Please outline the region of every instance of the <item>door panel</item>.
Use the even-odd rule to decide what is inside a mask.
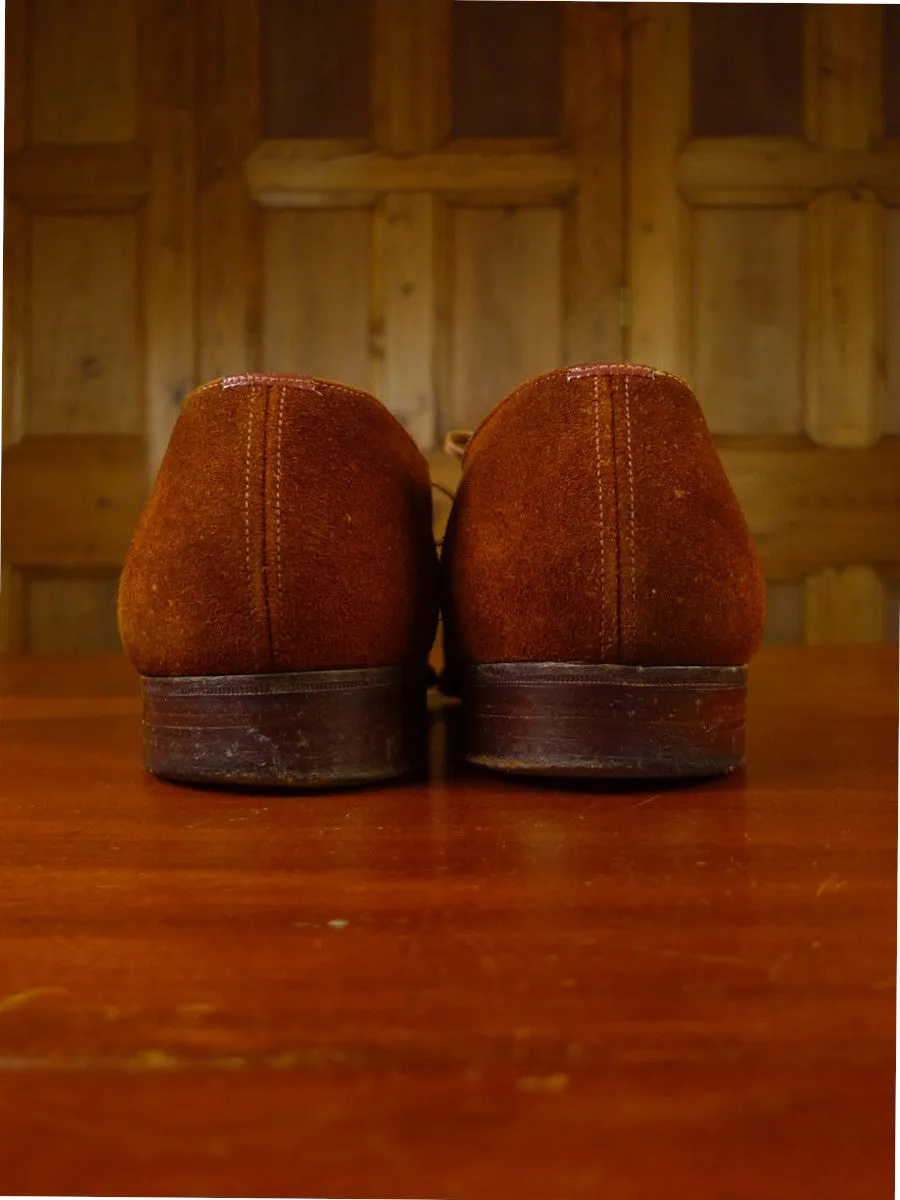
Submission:
[[[78,4],[61,4],[56,0],[31,0],[28,50],[31,66],[30,142],[46,145],[128,143],[136,137],[138,113],[138,8],[136,0],[79,0]]]
[[[489,3],[454,3],[452,11],[453,74],[452,78],[453,136],[460,138],[499,137],[559,137],[561,130],[561,13],[559,4],[505,0],[503,8]]]
[[[900,336],[897,332],[900,328],[900,207],[886,209],[885,218],[885,315],[884,319],[886,370],[884,427],[887,433],[900,434]],[[898,51],[898,75],[900,75],[900,51]]]
[[[896,216],[900,193],[900,150],[889,118],[893,100],[881,64],[897,52],[880,6],[698,5],[633,5],[630,17],[629,271],[632,299],[629,354],[634,359],[672,369],[694,382],[762,554],[772,602],[769,631],[773,641],[795,633],[810,642],[876,640],[883,636],[900,563],[900,441],[897,437],[897,293]],[[885,313],[887,317],[887,396],[885,392]]]
[[[96,434],[141,435],[143,420],[137,324],[137,229],[133,213],[60,215],[34,214],[30,220],[29,391],[26,430],[28,436]]]
[[[315,6],[293,0],[266,0],[260,7],[261,91],[261,135],[268,138],[296,138],[311,137],[370,138],[372,117],[371,92],[372,28],[370,0],[344,0]]]
[[[796,4],[735,4],[713,3],[693,5],[690,10],[691,67],[691,126],[694,137],[749,135],[803,136],[803,79],[799,65],[802,61],[803,9]]]
[[[117,577],[110,573],[93,574],[73,572],[62,578],[58,573],[26,572],[27,619],[26,644],[31,651],[52,653],[89,652],[109,652],[118,649],[116,626]]]
[[[364,389],[369,386],[369,309],[372,220],[369,209],[309,210],[303,208],[270,210],[263,215],[262,363],[270,370],[296,372],[300,362],[304,373],[337,379]]]
[[[451,210],[451,241],[453,254],[450,389],[445,424],[454,427],[474,427],[502,396],[522,381],[555,367],[562,361],[562,308],[561,253],[563,214],[559,208],[458,208]]]
[[[11,0],[6,9],[10,44],[7,78],[7,221],[4,246],[5,268],[2,585],[1,645],[12,650],[109,649],[116,645],[114,598],[118,571],[146,490],[145,431],[146,295],[141,292],[144,222],[150,191],[150,174],[143,147],[150,104],[141,89],[141,9],[135,1],[89,0],[76,8],[46,0]]]
[[[707,419],[714,434],[772,433],[799,433],[802,424],[803,348],[803,298],[802,287],[803,229],[802,215],[794,209],[749,209],[699,208],[692,214],[695,273],[692,300],[691,380],[702,397]]]
[[[803,627],[803,588],[799,583],[791,581],[769,581],[767,585],[767,608],[765,638],[767,644],[795,644],[802,641]]]

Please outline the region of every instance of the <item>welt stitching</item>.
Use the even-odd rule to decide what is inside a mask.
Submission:
[[[244,499],[245,523],[246,563],[247,570],[248,590],[251,612],[251,630],[253,625],[252,612],[254,604],[253,576],[251,558],[250,501],[250,473],[251,447],[253,427],[253,404],[251,395],[248,405],[248,415]]]
[[[489,701],[483,701],[478,713],[478,720],[510,720],[518,722],[529,720],[547,722],[547,716],[544,712],[530,713],[524,712],[511,714],[492,712],[485,707]],[[738,715],[717,720],[714,727],[719,730],[743,730],[746,724],[745,718]],[[694,727],[694,714],[688,714],[679,718],[675,719],[674,723],[683,725],[690,729]],[[207,730],[210,726],[205,725],[201,727]],[[166,733],[167,737],[171,731],[167,729]]]
[[[631,423],[629,379],[627,374],[624,378],[625,409],[626,425],[626,445],[629,492],[630,527],[630,544],[629,549],[631,588],[631,623],[636,620],[637,607],[636,602],[635,540],[635,505]],[[623,621],[622,625],[624,633],[625,624]]]
[[[152,698],[164,696],[188,699],[212,695],[227,697],[281,695],[312,691],[342,691],[354,693],[360,690],[379,690],[396,692],[402,685],[409,672],[406,668],[395,667],[374,668],[348,668],[337,671],[327,671],[295,673],[273,673],[239,677],[144,677],[141,689]],[[320,678],[315,676],[330,676],[340,674],[342,679]],[[376,679],[366,678],[376,672],[380,677]],[[354,676],[350,680],[343,676]]]
[[[631,680],[618,682],[598,680],[594,675],[582,676],[563,675],[559,676],[546,676],[538,680],[529,680],[518,678],[509,683],[516,688],[537,688],[558,684],[583,684],[603,687],[624,688],[691,690],[706,690],[741,691],[747,686],[745,682],[730,683],[712,682],[639,682]],[[497,686],[497,680],[475,680],[469,681],[469,687],[487,689]]]
[[[256,689],[254,684],[243,690],[226,684],[222,687],[206,686],[196,690],[169,690],[166,698],[193,699],[214,696],[221,698],[254,698],[272,695],[291,695],[315,692],[342,692],[349,695],[354,695],[361,691],[396,692],[396,687],[380,682],[347,684],[338,682],[324,683],[292,683],[281,689]],[[165,737],[176,735],[189,727],[183,726],[161,726],[155,716],[148,718],[144,716],[143,723],[157,732],[165,728]],[[180,711],[179,718],[198,715],[207,715],[208,710],[202,708],[196,712]],[[202,728],[226,728],[230,726],[214,726],[204,723]]]
[[[605,544],[600,440],[600,413],[599,378],[595,376],[593,387],[594,396],[595,436],[595,451],[600,527],[600,651],[602,657],[605,650]]]

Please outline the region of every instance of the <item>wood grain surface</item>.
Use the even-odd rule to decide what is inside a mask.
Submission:
[[[454,760],[455,707],[434,710],[431,777],[398,786],[309,796],[212,792],[160,783],[140,771],[137,681],[118,657],[0,659],[0,1193],[241,1196],[532,1197],[889,1198],[892,1186],[896,916],[897,650],[771,647],[751,666],[748,770],[736,778],[693,785],[628,788],[534,786],[462,769]]]

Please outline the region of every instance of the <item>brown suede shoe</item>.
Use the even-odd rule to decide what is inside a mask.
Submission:
[[[537,774],[612,777],[720,774],[743,764],[747,662],[761,640],[765,609],[765,586],[751,537],[694,395],[683,381],[668,373],[634,365],[589,364],[551,372],[519,386],[467,437],[450,435],[450,446],[465,444],[462,478],[444,539],[442,565],[447,688],[464,696],[468,760],[496,769]]]
[[[362,783],[397,776],[416,765],[422,741],[429,653],[437,620],[437,562],[431,527],[431,495],[427,463],[406,431],[380,402],[362,391],[323,380],[289,375],[251,374],[217,380],[198,389],[186,400],[127,557],[119,590],[119,626],[124,647],[143,679],[145,765],[159,776],[188,781],[266,786],[320,786]]]

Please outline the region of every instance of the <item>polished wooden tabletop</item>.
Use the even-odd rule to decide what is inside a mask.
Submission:
[[[770,648],[752,665],[748,768],[738,777],[693,785],[628,789],[536,786],[463,769],[454,760],[455,709],[434,712],[431,780],[354,792],[311,795],[219,793],[161,783],[142,773],[135,677],[119,658],[0,660],[0,858],[0,1193],[204,1195],[209,1196],[736,1198],[886,1198],[892,1195],[897,851],[897,648]]]

